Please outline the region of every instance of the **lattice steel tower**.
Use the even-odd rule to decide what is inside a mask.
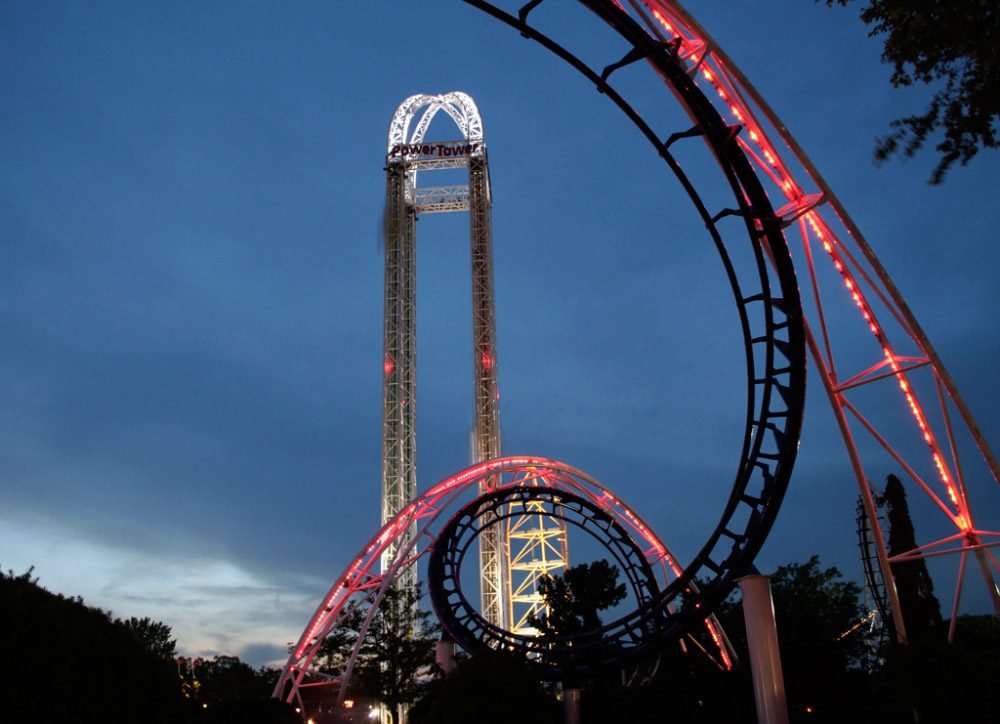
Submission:
[[[387,181],[385,220],[385,300],[382,523],[388,522],[416,497],[415,260],[416,223],[419,214],[468,211],[470,219],[473,321],[473,354],[475,401],[475,462],[500,457],[500,439],[492,254],[491,202],[489,171],[480,115],[474,101],[465,93],[455,92],[443,95],[413,95],[397,108],[389,128],[386,163]],[[539,509],[522,511],[506,524],[487,527],[480,539],[481,609],[487,621],[504,628],[524,628],[530,614],[538,611],[541,605],[536,589],[539,576],[566,566],[566,529]],[[468,168],[467,184],[417,188],[418,172]],[[440,110],[445,112],[460,130],[461,141],[424,142],[429,125]],[[382,555],[383,571],[400,548],[413,542],[414,526]],[[416,567],[409,567],[398,584],[413,587],[416,583]]]

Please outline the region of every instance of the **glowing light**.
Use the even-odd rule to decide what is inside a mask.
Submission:
[[[668,20],[664,17],[660,11],[654,8],[652,11],[653,16],[658,20],[668,32],[672,33],[674,32]]]
[[[733,664],[723,643],[721,634],[719,628],[711,618],[706,619],[706,627],[709,632],[710,636],[713,640],[718,648],[723,661],[723,665],[726,670],[732,670]]]
[[[392,373],[395,367],[394,359],[387,357],[384,362],[384,373],[387,377]]]
[[[967,517],[960,512],[965,508],[954,486],[947,466],[939,451],[939,447],[926,421],[926,417],[902,371],[891,348],[882,337],[881,330],[875,321],[874,316],[857,283],[852,277],[841,260],[837,251],[828,241],[822,240],[823,249],[830,257],[837,272],[841,274],[846,288],[850,291],[852,300],[859,309],[870,331],[881,342],[883,355],[895,375],[908,407],[922,435],[924,441],[931,450],[933,461],[950,500],[960,514],[955,519],[960,528],[967,530]],[[814,214],[809,212],[805,217],[813,232],[819,239],[823,240],[823,233]]]

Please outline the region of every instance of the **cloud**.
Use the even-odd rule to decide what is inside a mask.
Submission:
[[[265,644],[260,642],[287,642],[298,638],[321,592],[304,585],[286,588],[229,560],[165,551],[156,553],[112,546],[95,540],[79,530],[51,521],[24,521],[3,517],[0,538],[3,568],[20,572],[33,565],[41,585],[54,592],[82,597],[88,605],[111,611],[115,617],[149,617],[170,625],[182,655],[212,656],[218,654],[238,655],[254,666],[276,662],[284,648],[278,643]]]
[[[288,656],[288,652],[287,647],[269,643],[256,642],[247,645],[241,649],[238,655],[243,661],[252,662],[259,662],[255,665],[274,665],[280,663],[284,663]]]

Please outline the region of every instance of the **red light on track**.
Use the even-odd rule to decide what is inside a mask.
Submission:
[[[389,376],[394,370],[395,364],[393,359],[387,357],[384,361],[384,372],[385,376]]]

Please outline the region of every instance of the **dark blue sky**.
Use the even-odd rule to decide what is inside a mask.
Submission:
[[[3,250],[0,371],[0,566],[20,571],[34,564],[43,585],[126,615],[149,615],[172,624],[185,653],[234,653],[260,664],[297,636],[320,596],[378,524],[382,281],[379,236],[386,127],[396,106],[408,95],[463,90],[475,97],[483,116],[492,172],[500,385],[505,451],[559,458],[592,474],[632,504],[682,557],[698,547],[721,505],[735,460],[744,384],[732,311],[717,259],[675,181],[621,114],[564,64],[462,2],[369,2],[364,10],[319,3],[6,3],[0,14],[0,239]],[[935,160],[929,154],[877,168],[870,161],[873,141],[894,117],[921,110],[926,90],[891,91],[879,47],[852,12],[785,0],[764,5],[717,1],[689,7],[763,93],[854,215],[948,365],[990,440],[1000,440],[998,307],[997,155],[979,158],[935,189],[925,184]],[[467,464],[472,405],[467,220],[455,215],[424,218],[418,231],[419,476],[422,489]],[[813,380],[798,466],[784,510],[759,562],[764,571],[814,553],[857,578],[853,480],[824,396]],[[547,21],[580,37],[596,66],[622,55],[614,35],[580,12],[554,9]],[[982,527],[1000,529],[1000,494],[981,474],[972,495]],[[679,117],[662,91],[638,96],[650,113]],[[974,580],[968,610],[987,609]],[[942,577],[939,594],[949,600],[952,582]]]

